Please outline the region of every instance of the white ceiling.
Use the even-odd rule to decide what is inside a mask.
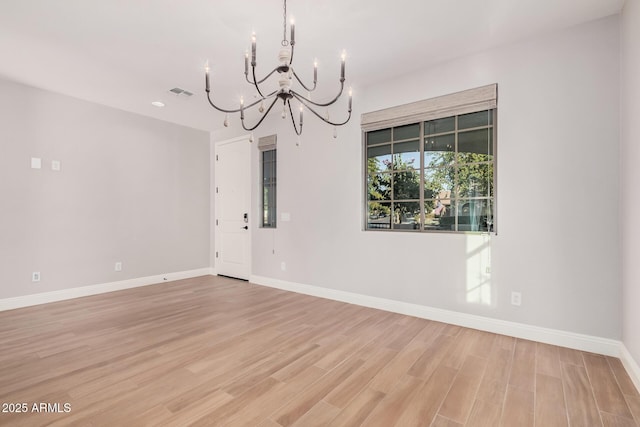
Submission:
[[[254,92],[244,81],[244,52],[250,45],[250,33],[257,33],[258,75],[263,75],[275,66],[282,36],[283,12],[280,0],[0,0],[0,76],[26,84],[129,111],[201,129],[212,130],[221,127],[223,116],[209,107],[204,94],[204,62],[209,59],[212,71],[212,88],[221,104],[237,109],[240,95],[250,98]],[[333,92],[338,86],[341,50],[347,50],[347,83],[357,88],[443,61],[499,45],[618,13],[625,0],[399,0],[383,2],[372,0],[288,0],[288,11],[296,20],[296,50],[294,64],[299,74],[311,79],[313,59],[317,58],[319,65],[319,85]],[[167,90],[178,86],[196,94],[188,100],[170,94]],[[155,100],[165,101],[167,107],[160,109],[150,105]]]

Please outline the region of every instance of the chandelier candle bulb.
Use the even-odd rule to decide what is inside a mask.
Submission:
[[[249,54],[248,51],[245,51],[245,75],[248,75],[248,58]]]
[[[293,18],[291,19],[290,28],[291,28],[290,33],[290,44],[293,46],[295,43],[295,22]]]
[[[302,126],[303,122],[303,105],[300,105],[299,109],[300,111],[300,126]]]
[[[346,57],[346,53],[347,52],[343,51],[341,57],[342,60],[341,65],[341,81],[343,81],[345,77],[345,67]]]
[[[318,65],[317,60],[318,59],[314,60],[314,77],[313,79],[314,85],[317,81],[317,69]]]
[[[352,109],[352,94],[353,92],[351,87],[349,90],[348,111],[351,111]]]
[[[205,65],[205,78],[206,92],[209,92],[210,90],[209,70],[209,67],[208,60]]]
[[[256,62],[256,35],[254,32],[252,35],[252,66],[254,66],[255,68]]]

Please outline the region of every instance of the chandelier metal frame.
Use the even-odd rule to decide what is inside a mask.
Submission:
[[[261,79],[257,79],[256,74],[256,35],[252,33],[251,44],[251,77],[249,69],[249,52],[245,52],[244,71],[246,81],[255,87],[257,100],[247,105],[244,104],[244,98],[240,98],[240,108],[230,109],[220,107],[212,102],[208,61],[205,67],[205,89],[209,104],[215,109],[224,113],[240,113],[240,118],[243,129],[250,132],[257,129],[280,99],[283,103],[282,119],[286,118],[287,108],[295,131],[298,136],[302,135],[303,119],[303,110],[307,109],[324,122],[333,126],[341,126],[349,122],[352,112],[352,91],[349,89],[348,116],[344,121],[332,121],[327,110],[326,117],[317,112],[313,107],[328,107],[337,102],[344,92],[346,55],[343,50],[342,57],[340,79],[340,88],[338,94],[328,102],[317,102],[311,99],[311,93],[317,89],[318,62],[314,60],[313,85],[306,85],[296,72],[293,66],[295,39],[295,24],[292,19],[290,26],[290,40],[287,39],[287,0],[283,0],[283,33],[282,48],[279,53],[280,64]],[[254,126],[245,124],[245,111],[259,105],[258,110],[263,115]],[[264,83],[277,72],[279,76],[279,89],[266,93],[260,85]],[[297,124],[294,115],[290,100],[296,99],[299,104],[299,119]],[[308,92],[308,97],[291,88],[294,78],[302,88]],[[272,100],[265,112],[265,102]],[[225,117],[224,125],[228,127],[228,117]]]

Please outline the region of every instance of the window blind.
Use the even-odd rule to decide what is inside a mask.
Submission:
[[[496,108],[497,104],[497,83],[480,87],[411,103],[362,114],[361,119],[361,126],[364,131],[370,131],[420,122]]]
[[[262,137],[258,139],[258,149],[261,151],[265,151],[272,150],[277,148],[277,136],[278,135],[275,134],[263,137]]]

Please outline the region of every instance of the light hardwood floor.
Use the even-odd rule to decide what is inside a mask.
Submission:
[[[15,426],[62,426],[211,425],[276,427],[281,426],[563,426],[638,426],[640,421],[640,396],[617,359],[268,288],[224,278],[208,276],[0,313],[0,401],[4,404],[28,403],[28,413],[0,413],[0,424]],[[32,413],[33,403],[69,404],[70,412]]]

